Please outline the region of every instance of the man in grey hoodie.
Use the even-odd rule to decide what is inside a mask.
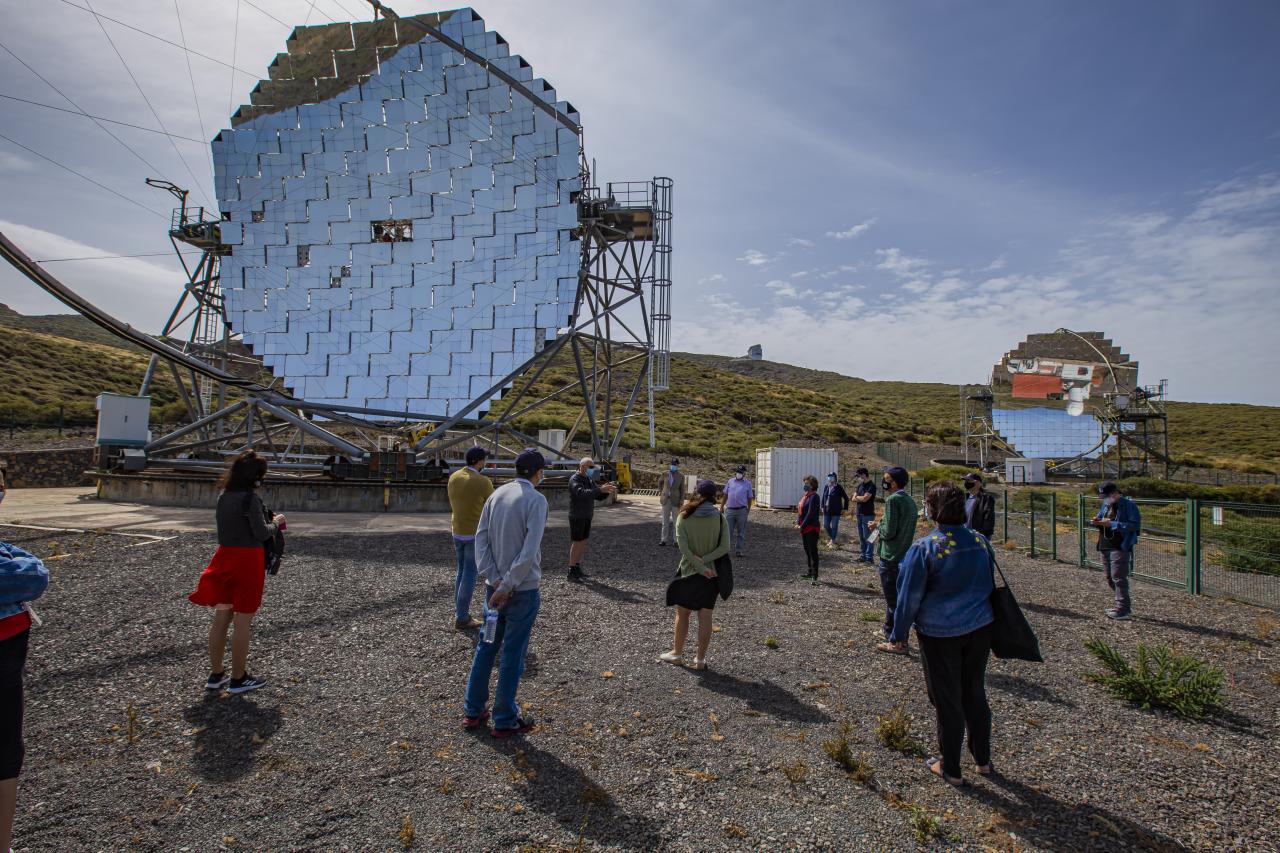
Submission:
[[[487,611],[497,611],[496,629],[491,642],[477,642],[465,697],[463,727],[476,730],[488,721],[489,680],[500,651],[499,671],[493,706],[493,738],[504,738],[529,731],[534,725],[532,718],[522,715],[515,699],[534,622],[540,607],[541,543],[547,520],[547,499],[535,489],[542,477],[546,459],[537,450],[524,450],[515,461],[516,479],[495,490],[482,509],[475,538],[477,570],[486,580]]]

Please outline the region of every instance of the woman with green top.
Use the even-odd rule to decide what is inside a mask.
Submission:
[[[675,664],[684,664],[683,651],[688,632],[691,612],[698,611],[698,632],[696,656],[692,668],[698,670],[706,669],[706,655],[713,629],[713,610],[719,589],[714,562],[729,552],[729,534],[727,521],[716,505],[717,485],[709,480],[699,480],[694,494],[681,506],[675,526],[675,538],[680,554],[677,580],[670,585],[667,592],[667,605],[676,607],[674,646],[672,650],[661,655],[660,660]]]

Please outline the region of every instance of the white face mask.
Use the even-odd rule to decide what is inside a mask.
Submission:
[[[745,479],[745,474],[742,473],[738,473],[734,476],[737,480],[741,480]]]
[[[1104,498],[1104,503],[1108,506],[1112,506],[1116,504],[1118,500],[1118,495],[1111,495]]]

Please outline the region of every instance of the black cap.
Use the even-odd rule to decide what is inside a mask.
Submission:
[[[717,484],[713,481],[705,479],[697,482],[695,491],[701,496],[708,501],[714,501],[717,495],[718,489]]]
[[[855,476],[868,475],[869,477],[869,470],[865,467],[858,467],[855,472]]]
[[[976,472],[968,472],[963,479],[965,483],[973,483],[975,482],[980,484],[984,482],[980,473]]]
[[[1098,487],[1098,491],[1099,495],[1104,497],[1119,491],[1119,486],[1114,482],[1109,481],[1101,483]]]
[[[517,474],[524,477],[529,477],[546,467],[545,459],[541,453],[534,449],[526,449],[516,457],[515,466]]]
[[[836,472],[832,472],[827,475],[829,479],[836,479],[839,477],[838,476]]]
[[[679,460],[675,458],[674,458],[670,460],[669,464],[678,466],[679,464]]]
[[[884,473],[891,478],[899,488],[905,488],[909,481],[909,475],[905,468],[898,466],[891,466],[883,469]]]
[[[747,467],[744,465],[740,465],[735,469],[736,473],[740,473],[744,474],[747,473]]]
[[[466,465],[473,466],[483,461],[487,458],[487,452],[483,447],[473,446],[466,451],[465,456]]]

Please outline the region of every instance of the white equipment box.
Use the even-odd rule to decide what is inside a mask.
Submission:
[[[142,447],[150,443],[149,415],[151,402],[149,396],[132,396],[103,392],[96,399],[96,408],[98,412],[97,445],[108,445]]]
[[[1030,458],[1008,458],[1005,462],[1006,467],[1005,478],[1007,484],[1043,484],[1047,482],[1045,460]]]

